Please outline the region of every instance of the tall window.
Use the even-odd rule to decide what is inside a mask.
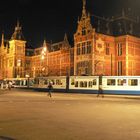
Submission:
[[[89,62],[87,61],[80,61],[82,62],[78,62],[77,65],[77,75],[83,75],[85,74],[89,75]]]
[[[85,42],[83,43],[82,44],[82,54],[85,54],[86,52],[86,46]]]
[[[86,35],[86,28],[84,27],[82,27],[82,35]]]
[[[21,60],[19,58],[17,61],[17,66],[20,67],[21,65]]]
[[[77,44],[77,55],[80,55],[80,44]]]
[[[118,56],[121,56],[122,54],[122,43],[118,43]]]
[[[13,65],[13,60],[11,58],[9,61],[9,67],[12,67]]]
[[[87,53],[91,53],[91,42],[89,40],[87,43]]]
[[[110,50],[109,47],[106,47],[106,55],[109,55],[110,54]]]
[[[118,64],[118,76],[121,76],[122,74],[122,61],[119,61]]]
[[[85,42],[77,44],[77,55],[86,54],[90,54],[92,50],[91,41],[87,41],[89,42]]]

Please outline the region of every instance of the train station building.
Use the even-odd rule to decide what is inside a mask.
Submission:
[[[138,17],[131,14],[130,9],[122,10],[122,12],[119,16],[115,16],[110,18],[106,18],[93,15],[87,12],[86,7],[86,0],[83,0],[83,4],[82,13],[80,17],[77,22],[77,28],[75,34],[73,35],[74,41],[74,45],[70,45],[66,33],[61,41],[54,43],[50,43],[46,40],[42,41],[42,46],[35,48],[29,47],[23,35],[21,26],[18,21],[14,31],[11,37],[8,41],[4,38],[4,34],[2,34],[1,44],[0,49],[0,79],[11,78],[17,78],[49,76],[55,76],[78,75],[99,75],[126,76],[131,75],[135,76],[140,75],[140,22]]]
[[[73,49],[69,43],[67,37],[65,33],[63,40],[59,42],[51,44],[44,40],[41,47],[35,48],[35,49],[29,46],[27,46],[26,41],[22,33],[22,29],[18,21],[17,24],[15,28],[15,30],[9,41],[5,41],[3,33],[2,36],[0,51],[0,79],[13,78],[37,77],[46,76],[54,76],[65,75],[69,75],[73,73],[73,59],[74,61],[73,54]]]
[[[130,9],[124,10],[122,10],[122,12],[119,16],[108,18],[102,18],[94,15],[90,15],[90,13],[87,13],[86,8],[86,0],[83,0],[83,6],[82,15],[80,19],[78,19],[78,25],[76,33],[74,35],[74,75],[114,75],[118,76],[125,75],[140,75],[140,24],[139,17],[133,16],[131,13]]]

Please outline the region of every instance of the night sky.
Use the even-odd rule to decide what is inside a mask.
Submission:
[[[38,47],[42,44],[44,39],[46,39],[49,43],[50,41],[55,42],[60,41],[62,40],[65,33],[67,33],[68,36],[70,40],[71,40],[73,36],[72,36],[75,31],[76,31],[77,23],[78,16],[81,16],[82,6],[82,0],[1,0],[0,5],[0,34],[4,31],[6,39],[10,39],[11,36],[14,31],[15,26],[18,18],[22,26],[24,36],[28,43],[34,47]],[[87,0],[86,10],[93,14],[106,17],[116,15],[120,12],[122,8],[130,8],[139,15],[140,15],[140,0]]]

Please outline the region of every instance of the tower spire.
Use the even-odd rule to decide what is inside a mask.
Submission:
[[[65,33],[64,37],[64,41],[67,42],[68,42],[67,34]]]
[[[20,25],[19,20],[17,20],[17,26],[19,29]]]
[[[85,18],[86,16],[86,0],[83,0],[83,7],[82,14],[82,18]]]
[[[15,28],[15,30],[11,38],[11,40],[25,40],[23,35],[22,32],[22,27],[20,25],[19,21],[17,19],[17,24]]]

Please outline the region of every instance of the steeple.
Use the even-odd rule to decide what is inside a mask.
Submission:
[[[17,24],[15,28],[15,32],[16,30],[17,32],[21,30],[22,28],[20,26],[19,20],[17,20]]]
[[[93,29],[91,23],[91,19],[90,12],[89,14],[86,10],[86,0],[82,0],[83,4],[82,15],[79,21],[79,18],[78,21],[78,27],[76,33],[76,35],[82,35],[82,36],[86,35]]]
[[[22,32],[22,27],[20,25],[19,21],[17,21],[17,26],[16,24],[15,30],[11,38],[11,40],[25,40],[23,35]]]
[[[67,42],[68,42],[67,34],[65,33],[64,37],[64,41]]]
[[[82,18],[86,18],[87,14],[86,13],[86,0],[83,0],[83,7],[82,14]]]

